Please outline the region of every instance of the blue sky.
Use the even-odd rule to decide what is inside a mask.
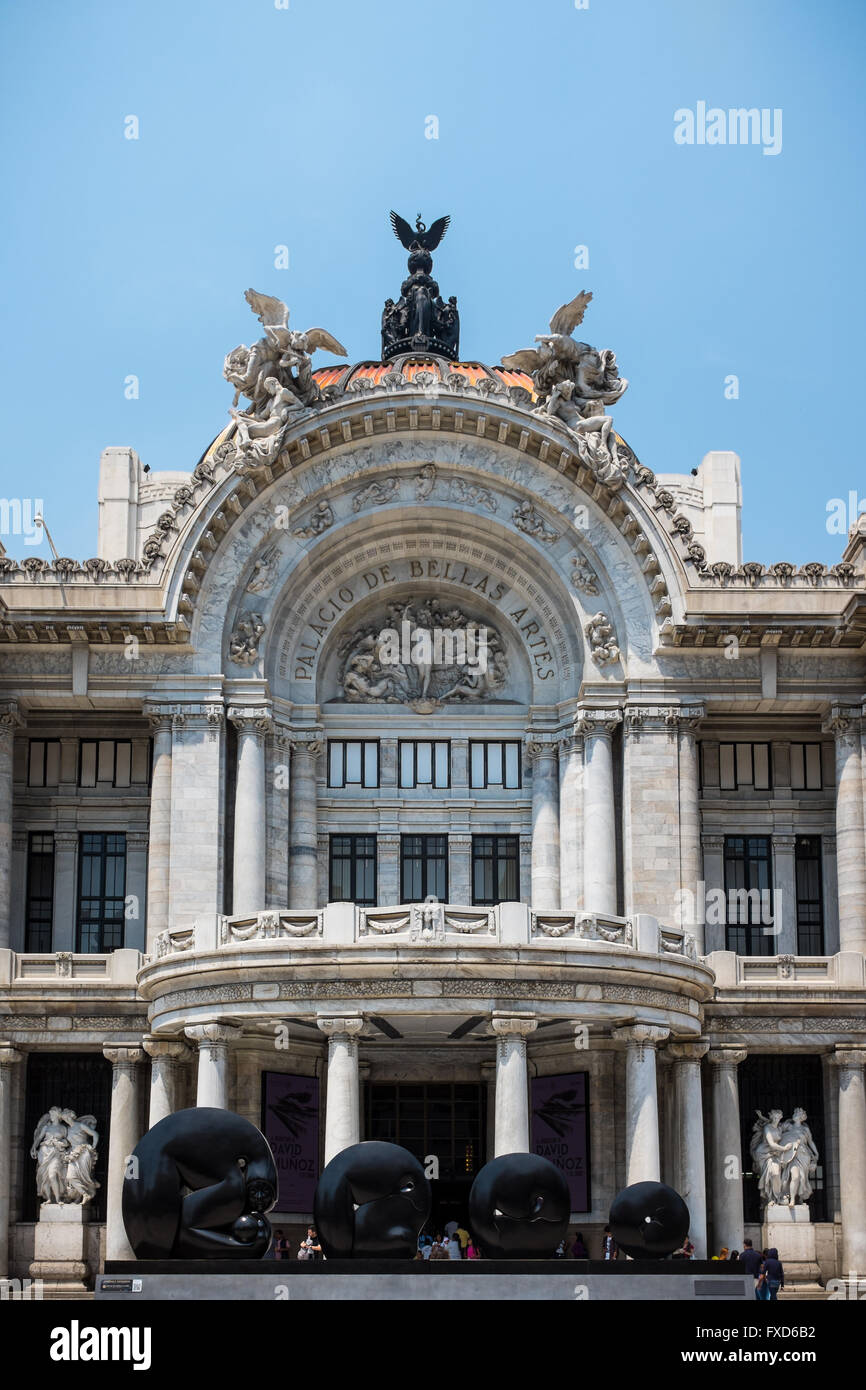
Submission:
[[[346,344],[351,360],[377,358],[381,304],[399,289],[406,257],[387,224],[390,207],[411,219],[452,213],[452,226],[435,259],[442,293],[460,298],[462,357],[490,362],[531,342],[560,303],[585,287],[595,293],[579,336],[615,351],[629,387],[614,421],[644,463],[659,472],[688,472],[710,448],[733,449],[743,458],[745,559],[838,560],[845,538],[827,533],[827,502],[866,490],[859,440],[843,423],[864,379],[864,3],[854,0],[595,0],[579,11],[572,0],[437,0],[432,6],[388,0],[242,0],[141,0],[136,4],[7,0],[0,9],[0,107],[7,212],[0,234],[3,309],[0,496],[39,496],[60,553],[83,559],[95,552],[98,459],[102,447],[130,443],[153,469],[190,468],[225,422],[232,392],[221,376],[224,353],[255,331],[242,291],[249,285],[287,300],[295,327],[325,326]],[[674,111],[708,106],[782,109],[782,151],[770,157],[759,146],[675,144]],[[10,554],[39,553],[16,537],[3,537]],[[277,245],[289,246],[289,269],[273,268]],[[577,245],[589,247],[589,269],[574,268]],[[123,137],[128,115],[139,118],[139,140]],[[739,378],[739,399],[725,399],[725,377]],[[125,399],[124,381],[139,377],[139,399]],[[439,139],[424,138],[429,115],[439,118]]]

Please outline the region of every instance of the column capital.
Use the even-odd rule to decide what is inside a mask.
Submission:
[[[24,1060],[24,1054],[9,1042],[4,1041],[0,1041],[0,1066],[12,1066]]]
[[[231,705],[227,711],[227,718],[235,727],[239,734],[248,735],[258,738],[263,738],[273,730],[272,712],[269,706],[243,706]]]
[[[359,1014],[344,1015],[322,1014],[317,1014],[316,1020],[318,1028],[325,1033],[329,1039],[342,1035],[352,1039],[356,1038],[363,1030],[365,1021],[364,1016]]]
[[[239,1039],[242,1034],[242,1028],[232,1025],[213,1022],[209,1023],[187,1026],[184,1031],[186,1036],[200,1048],[204,1047],[225,1046]]]
[[[684,1063],[699,1063],[709,1050],[709,1043],[706,1039],[690,1041],[678,1041],[669,1043],[666,1051],[673,1064]]]
[[[563,731],[557,734],[556,741],[559,756],[561,760],[567,759],[571,754],[581,752],[583,748],[583,739],[580,734],[573,731]]]
[[[511,1013],[494,1011],[491,1016],[490,1025],[491,1031],[498,1037],[528,1037],[537,1027],[538,1020],[534,1013]]]
[[[725,837],[723,833],[711,832],[701,834],[701,843],[704,850],[710,852],[721,853],[724,848],[724,843]]]
[[[580,708],[576,713],[573,724],[574,732],[585,737],[596,736],[611,737],[617,726],[622,722],[623,716],[622,711],[618,708]]]
[[[611,1035],[618,1041],[641,1048],[648,1046],[655,1048],[669,1037],[671,1031],[667,1028],[662,1026],[640,1023],[615,1028]]]
[[[174,707],[168,704],[162,704],[149,701],[142,706],[142,713],[154,733],[164,732],[171,733],[174,714]]]
[[[821,728],[822,732],[832,734],[838,742],[848,737],[855,737],[860,733],[861,710],[858,706],[850,706],[839,703],[833,703],[829,713],[822,723]]]
[[[119,1069],[130,1068],[144,1061],[146,1055],[141,1046],[137,1044],[107,1044],[103,1046],[103,1056],[111,1062],[114,1067]]]
[[[657,733],[671,733],[676,731],[678,724],[678,708],[674,706],[658,706],[630,705],[624,709],[624,720],[626,734],[637,734],[642,732]]]
[[[545,759],[554,760],[557,756],[557,744],[554,736],[529,729],[527,730],[525,747],[527,755],[533,763]]]
[[[720,1047],[712,1047],[707,1054],[707,1060],[712,1067],[737,1066],[747,1059],[748,1053],[746,1049],[724,1046]]]
[[[866,1047],[861,1047],[845,1045],[838,1045],[831,1056],[831,1062],[846,1071],[858,1071],[866,1067]]]
[[[774,833],[771,837],[774,851],[778,853],[793,853],[795,849],[797,837],[795,834],[778,834]]]
[[[184,1039],[147,1036],[142,1041],[142,1046],[147,1053],[154,1061],[163,1060],[180,1061],[191,1057],[191,1050]]]
[[[20,712],[18,702],[13,699],[0,700],[0,734],[13,734],[16,728],[21,728],[24,724],[24,720]]]
[[[291,745],[292,752],[295,757],[306,755],[314,760],[324,751],[325,744],[324,731],[319,729],[308,733],[295,731],[288,735]]]

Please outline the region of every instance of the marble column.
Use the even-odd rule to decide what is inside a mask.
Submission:
[[[532,762],[532,807],[531,906],[536,911],[558,910],[560,903],[560,845],[558,761],[557,744],[530,737],[527,750]]]
[[[449,864],[449,901],[458,904],[472,904],[472,836],[467,833],[452,833],[448,840]]]
[[[742,1249],[744,1217],[743,1211],[742,1147],[737,1066],[747,1058],[747,1051],[729,1047],[710,1050],[706,1056],[711,1068],[713,1133],[709,1167],[711,1199],[710,1225],[712,1232],[713,1248],[717,1251],[723,1246],[733,1249]]]
[[[702,878],[699,750],[697,730],[704,711],[702,707],[700,712],[684,712],[678,719],[679,810],[681,914],[680,925],[694,937],[698,957],[705,953],[704,931],[703,896],[698,889]],[[685,910],[686,904],[692,904],[692,911]]]
[[[9,948],[11,943],[11,910],[13,790],[13,754],[15,729],[22,725],[16,702],[7,700],[0,703],[0,948]]]
[[[836,828],[840,951],[866,952],[866,833],[864,829],[864,793],[861,754],[860,721],[855,710],[834,705],[830,717],[823,726],[823,732],[832,732],[835,738],[836,764]]]
[[[771,951],[772,955],[787,954],[796,955],[798,946],[797,933],[796,879],[795,860],[796,835],[792,834],[774,834],[772,838],[773,856],[773,921],[761,930],[772,930],[774,934]]]
[[[584,835],[584,909],[589,913],[615,915],[617,911],[616,826],[612,739],[613,732],[622,717],[620,710],[581,710],[574,727],[584,738],[584,796],[583,813]]]
[[[143,1048],[151,1058],[151,1085],[148,1123],[150,1128],[178,1109],[178,1085],[183,1062],[190,1058],[190,1049],[182,1039],[151,1037],[143,1039]]]
[[[158,706],[147,706],[144,710],[152,731],[153,741],[147,877],[147,898],[146,951],[150,951],[156,936],[169,928],[169,913],[171,818],[172,722],[171,712]]]
[[[223,912],[224,858],[225,721],[223,704],[215,700],[210,703],[187,702],[177,705],[172,719],[171,834],[171,872],[169,906],[169,922],[172,930],[190,927],[199,918]]]
[[[364,1025],[363,1015],[318,1015],[317,1024],[328,1038],[328,1066],[327,1073],[324,1151],[325,1166],[338,1153],[360,1141],[360,1088],[358,1040]]]
[[[843,1250],[841,1275],[862,1279],[866,1276],[866,1094],[864,1090],[864,1069],[866,1065],[866,1049],[843,1046],[834,1053],[834,1060],[839,1068],[838,1122],[839,1130],[839,1172]]]
[[[656,1047],[669,1036],[669,1030],[655,1025],[637,1024],[613,1030],[613,1037],[626,1045],[626,1186],[641,1181],[660,1181],[659,1119],[656,1064]]]
[[[77,944],[77,930],[76,917],[79,832],[64,825],[59,825],[54,834],[54,879],[53,902],[52,947],[54,951],[75,951]]]
[[[0,1280],[9,1276],[9,1225],[12,1176],[11,1134],[12,1126],[12,1099],[13,1067],[23,1060],[23,1055],[7,1042],[0,1042]]]
[[[559,772],[560,888],[560,907],[566,911],[579,911],[583,904],[583,811],[582,807],[583,769],[583,740],[579,736],[567,735],[560,738],[558,746],[560,764]]]
[[[678,1143],[677,1188],[690,1210],[690,1237],[695,1247],[695,1259],[708,1258],[707,1239],[707,1213],[701,1070],[701,1060],[708,1050],[709,1044],[704,1040],[693,1042],[679,1042],[669,1045],[667,1050],[673,1061]]]
[[[704,948],[706,953],[726,949],[725,912],[717,907],[719,890],[724,894],[724,835],[719,833],[701,833],[705,898],[702,914],[705,922],[704,933]]]
[[[537,1028],[537,1017],[530,1013],[511,1014],[494,1012],[491,1021],[492,1030],[497,1040],[494,1137],[494,1156],[530,1151],[529,1104],[527,1066],[527,1037]]]
[[[186,1036],[198,1046],[198,1070],[196,1106],[230,1109],[230,1044],[240,1037],[242,1030],[238,1027],[215,1023],[188,1026],[185,1030]]]
[[[122,1188],[128,1160],[141,1136],[140,1123],[140,1089],[144,1051],[139,1047],[128,1045],[116,1045],[103,1047],[104,1056],[112,1063],[112,1081],[107,1181],[106,1260],[131,1260],[135,1257],[127,1239],[122,1217]]]
[[[235,726],[237,733],[237,765],[234,812],[232,915],[251,915],[264,909],[266,905],[266,879],[267,845],[265,770],[266,758],[266,738],[272,727],[270,712],[267,708],[250,708],[235,706],[228,709],[228,718]]]
[[[317,760],[325,745],[321,738],[302,738],[297,736],[293,746],[290,800],[289,883],[289,907],[315,909],[318,905],[318,881],[317,868],[318,846],[317,821]]]

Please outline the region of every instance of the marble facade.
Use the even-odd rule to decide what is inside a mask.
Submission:
[[[589,1079],[591,1206],[572,1215],[595,1249],[613,1195],[627,1182],[662,1177],[687,1196],[697,1251],[742,1244],[744,1226],[742,1077],[751,1057],[778,1057],[780,1084],[799,1059],[821,1059],[824,1215],[816,1235],[822,1277],[866,1270],[866,766],[866,526],[861,520],[836,568],[741,565],[739,461],[710,453],[695,478],[653,473],[630,454],[626,482],[610,489],[589,472],[562,422],[505,393],[480,366],[476,385],[351,384],[291,420],[278,459],[238,472],[222,433],[190,474],[144,474],[132,450],[106,450],[100,493],[100,565],[4,569],[0,710],[0,1272],[25,1278],[37,1245],[24,1194],[34,1175],[24,1149],[30,1057],[41,1052],[109,1061],[105,1214],[90,1235],[90,1269],[128,1252],[117,1205],[124,1161],[143,1129],[185,1103],[230,1107],[261,1125],[261,1073],[274,1070],[320,1078],[322,1161],[365,1134],[364,1088],[383,1082],[480,1083],[487,1089],[487,1156],[530,1147],[529,1077],[585,1072]],[[508,673],[501,688],[444,699],[349,698],[344,659],[375,616],[434,600],[500,634]],[[726,844],[745,835],[768,842],[768,888],[779,896],[769,954],[739,954],[713,905],[726,884]],[[101,952],[80,949],[83,835],[126,837],[122,947]],[[448,902],[403,901],[401,836],[447,836]],[[376,836],[376,902],[331,901],[331,836]],[[473,840],[482,836],[517,837],[518,901],[473,902]],[[82,781],[82,743],[150,744],[147,779]],[[448,742],[449,786],[400,786],[399,741]],[[329,744],[367,739],[378,744],[378,786],[331,786]],[[473,785],[472,744],[507,740],[520,743],[520,786]],[[33,836],[52,836],[50,939],[34,950]],[[819,848],[820,950],[808,949],[797,856],[801,837]],[[33,778],[34,744],[57,744],[56,780]],[[769,748],[766,779],[741,753],[757,745]],[[603,649],[587,631],[600,613],[613,634]],[[712,771],[733,758],[737,785]]]

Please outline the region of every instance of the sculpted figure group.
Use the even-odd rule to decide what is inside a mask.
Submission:
[[[91,1115],[77,1116],[74,1110],[53,1105],[36,1126],[30,1154],[37,1162],[36,1181],[38,1194],[45,1203],[70,1204],[88,1204],[100,1186],[93,1178],[99,1138],[95,1117]]]
[[[276,298],[248,289],[244,296],[264,329],[264,336],[250,347],[239,345],[225,357],[224,376],[236,389],[230,413],[237,424],[235,467],[259,467],[269,464],[279,455],[286,429],[293,415],[322,399],[312,375],[312,354],[320,347],[345,358],[347,350],[326,330],[314,327],[302,333],[288,328],[289,312],[287,305]],[[244,411],[237,408],[241,395],[251,402]]]
[[[812,1181],[817,1169],[819,1154],[808,1125],[806,1111],[798,1106],[789,1120],[783,1120],[783,1111],[774,1108],[766,1116],[759,1110],[753,1128],[750,1151],[762,1201],[766,1204],[794,1206],[805,1204],[814,1190]]]

